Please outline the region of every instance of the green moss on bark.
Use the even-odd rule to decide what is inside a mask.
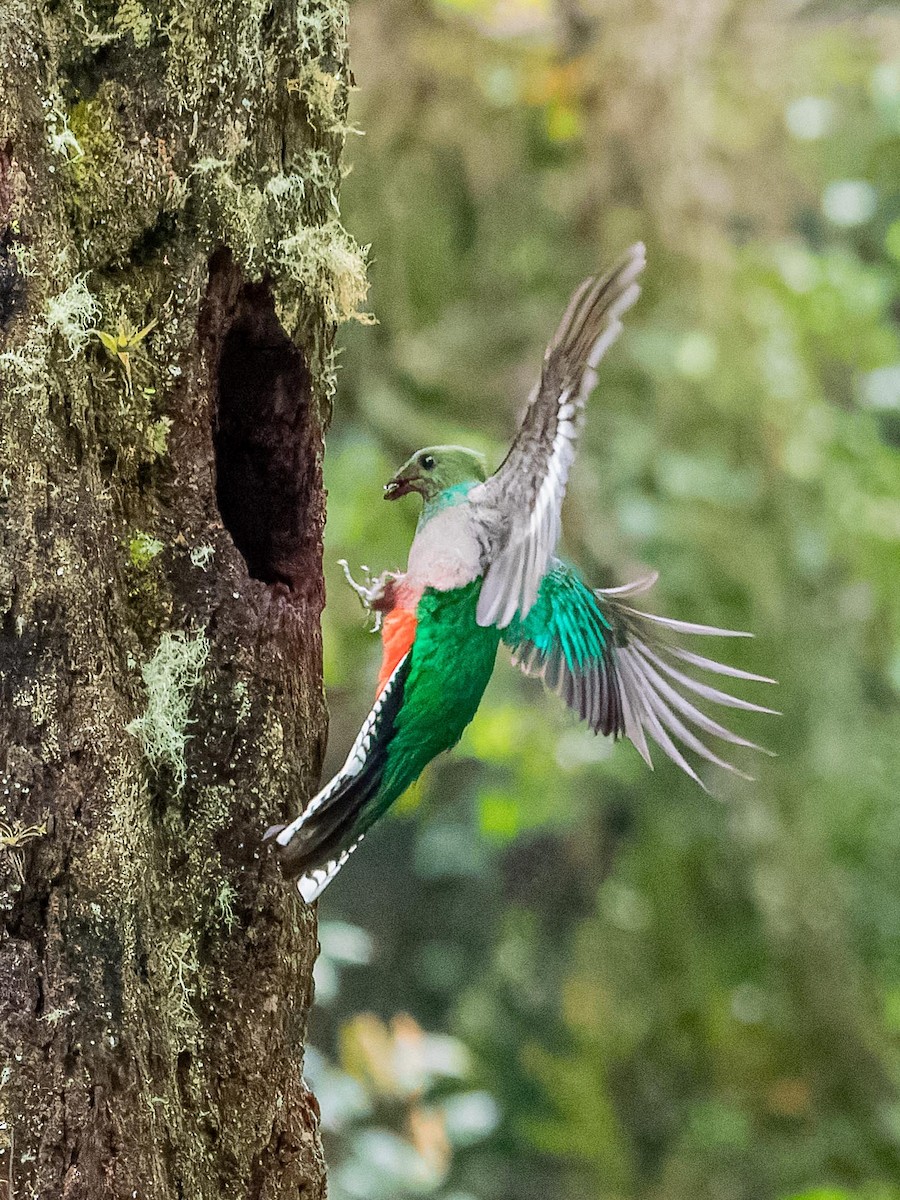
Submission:
[[[16,0],[0,33],[6,69],[0,87],[0,231],[9,231],[25,297],[0,346],[0,621],[3,643],[0,770],[11,780],[10,828],[48,828],[0,857],[0,898],[12,935],[1,947],[0,1123],[15,1127],[18,1194],[65,1194],[73,1200],[194,1197],[323,1195],[324,1175],[313,1113],[299,1073],[315,940],[313,915],[296,904],[263,855],[258,837],[315,786],[324,721],[318,619],[321,606],[322,438],[333,388],[332,345],[336,322],[358,314],[366,293],[364,255],[341,227],[337,204],[348,89],[344,6],[332,3],[165,3]],[[284,330],[295,341],[311,385],[301,427],[310,483],[301,493],[305,591],[284,601],[250,577],[218,515],[213,441],[218,359],[241,281],[266,280]],[[222,245],[232,254],[221,291],[210,296],[210,261]],[[130,338],[152,324],[144,338],[116,350],[98,335]]]

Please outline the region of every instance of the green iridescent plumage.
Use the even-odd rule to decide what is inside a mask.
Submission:
[[[478,579],[465,587],[445,592],[427,589],[418,604],[416,637],[409,655],[409,666],[404,685],[404,703],[396,719],[381,786],[373,803],[373,820],[410,786],[434,757],[455,745],[474,716],[493,670],[501,635],[497,629],[478,627],[475,614],[482,581]]]
[[[580,670],[586,663],[602,658],[607,648],[612,630],[609,622],[598,609],[596,597],[573,568],[558,562],[543,578],[536,602],[524,619],[518,613],[503,632],[503,640],[514,652],[524,643],[532,643],[544,656],[560,653],[570,671]]]
[[[390,677],[343,770],[309,807],[282,851],[282,863],[289,872],[297,863],[318,886],[318,872],[326,873],[332,864],[342,862],[391,804],[408,789],[434,757],[455,745],[474,715],[492,673],[501,634],[496,629],[478,627],[475,616],[482,581],[478,579],[464,587],[447,591],[427,589],[418,604],[415,642]]]
[[[650,584],[591,590],[575,569],[554,559],[567,478],[599,359],[621,331],[621,316],[636,299],[645,252],[639,244],[610,273],[590,277],[576,290],[544,357],[542,372],[509,453],[497,471],[487,478],[481,456],[460,446],[428,446],[411,457],[384,488],[388,500],[416,491],[424,502],[405,573],[387,573],[369,586],[353,585],[368,606],[385,615],[383,687],[343,767],[290,824],[273,829],[284,865],[307,901],[316,898],[377,820],[439,753],[455,745],[480,704],[502,639],[524,673],[538,677],[598,733],[628,737],[649,764],[648,738],[695,781],[704,785],[683,751],[741,775],[737,769],[712,751],[700,734],[751,747],[697,706],[695,698],[732,708],[771,712],[693,678],[681,665],[741,679],[762,679],[673,645],[671,633],[746,636],[642,613],[626,603]]]

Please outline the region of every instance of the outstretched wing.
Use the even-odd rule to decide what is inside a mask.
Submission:
[[[517,613],[527,614],[537,598],[540,582],[559,537],[561,506],[582,423],[586,399],[595,384],[598,362],[621,331],[621,317],[639,296],[636,280],[645,264],[645,247],[639,243],[631,248],[618,266],[607,274],[590,277],[576,290],[558,328],[545,353],[541,378],[533,393],[509,453],[495,474],[469,492],[469,501],[478,507],[487,533],[486,555],[488,562],[477,611],[478,624],[505,628]]]
[[[772,679],[733,668],[673,644],[670,633],[743,638],[752,635],[650,615],[630,607],[623,601],[650,589],[657,576],[623,587],[591,591],[573,570],[556,561],[542,582],[535,605],[524,619],[516,617],[503,633],[503,640],[513,651],[513,660],[526,674],[540,677],[597,732],[628,737],[652,769],[647,738],[653,739],[668,757],[703,787],[702,781],[685,757],[682,748],[743,777],[750,778],[710,749],[698,734],[710,735],[734,745],[762,749],[729,730],[698,708],[694,698],[731,708],[768,713],[776,711],[741,699],[697,679],[680,668],[682,663],[706,672],[752,681],[774,683]]]

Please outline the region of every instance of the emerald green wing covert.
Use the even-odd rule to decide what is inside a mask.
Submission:
[[[502,632],[503,642],[512,650],[513,660],[526,674],[539,677],[599,733],[621,735],[624,730],[619,684],[612,655],[612,625],[600,610],[595,596],[574,569],[552,559],[551,568],[541,582],[536,601],[524,619],[517,614]]]

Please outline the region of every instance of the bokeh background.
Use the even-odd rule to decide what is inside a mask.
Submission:
[[[639,237],[649,245],[644,295],[603,368],[564,514],[566,552],[601,586],[660,570],[652,604],[669,615],[755,631],[756,640],[727,646],[729,662],[778,678],[779,719],[738,713],[739,729],[779,754],[740,761],[759,776],[754,785],[706,770],[710,798],[662,757],[651,775],[630,746],[597,739],[501,658],[482,709],[456,751],[434,763],[320,901],[322,953],[308,1073],[321,1102],[334,1200],[544,1200],[898,1200],[900,1192],[900,10],[855,4],[796,7],[757,0],[354,0],[350,18],[356,93],[342,202],[346,224],[370,248],[373,324],[347,330],[328,449],[326,677],[332,715],[328,768],[338,767],[372,698],[379,647],[335,562],[402,567],[416,521],[416,499],[383,505],[381,486],[414,448],[439,441],[471,444],[499,463],[553,327],[574,283]],[[773,691],[748,684],[746,697],[771,704]]]

